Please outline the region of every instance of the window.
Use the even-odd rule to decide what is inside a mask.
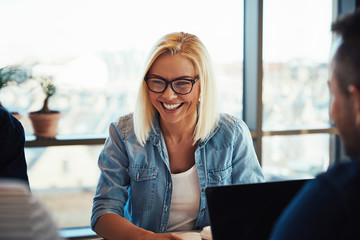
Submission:
[[[266,0],[263,7],[263,67],[264,71],[263,78],[263,132],[270,132],[270,136],[262,137],[262,164],[267,179],[280,178],[303,178],[312,177],[328,168],[329,162],[329,134],[312,134],[280,136],[271,136],[273,131],[282,131],[302,129],[325,129],[330,127],[330,123],[328,111],[329,103],[329,91],[327,87],[328,75],[328,64],[331,42],[332,2],[327,0],[313,1],[308,0],[304,1]]]
[[[90,222],[92,203],[99,174],[99,170],[97,166],[97,157],[101,150],[101,145],[96,146],[64,146],[46,147],[26,148],[25,150],[28,166],[28,175],[31,188],[33,193],[43,201],[51,211],[57,224],[62,228],[78,227],[89,226]]]

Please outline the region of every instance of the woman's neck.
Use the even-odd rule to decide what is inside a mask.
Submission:
[[[187,140],[191,139],[192,140],[196,123],[196,116],[193,117],[193,118],[188,121],[183,121],[176,123],[164,123],[164,122],[160,120],[160,127],[165,138],[178,143],[184,141],[182,140]]]

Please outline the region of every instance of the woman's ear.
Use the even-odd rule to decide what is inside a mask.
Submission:
[[[352,99],[353,103],[353,109],[355,118],[355,122],[358,127],[360,127],[360,89],[354,85],[350,85],[348,88],[348,90]]]

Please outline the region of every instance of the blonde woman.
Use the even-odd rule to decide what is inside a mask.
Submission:
[[[94,199],[91,226],[98,235],[107,239],[181,239],[170,232],[200,229],[210,224],[207,211],[204,190],[207,186],[258,182],[263,181],[263,175],[254,150],[250,133],[243,121],[227,114],[219,114],[216,109],[216,89],[210,59],[206,49],[199,39],[194,35],[180,32],[166,35],[156,44],[148,60],[134,113],[120,118],[118,122],[110,125],[109,136],[99,157],[99,164],[101,174]]]

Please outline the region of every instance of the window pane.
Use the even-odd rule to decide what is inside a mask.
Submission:
[[[266,180],[277,180],[292,179],[311,178],[324,171],[329,167],[329,156],[330,134],[310,134],[308,135],[278,136],[271,136],[263,137],[262,142],[263,146],[262,151],[262,157],[263,163],[262,165]]]
[[[62,115],[59,125],[59,134],[99,134],[107,132],[108,124],[120,116],[133,110],[138,87],[142,79],[141,73],[146,57],[154,43],[161,37],[169,32],[182,31],[192,33],[198,36],[206,46],[213,60],[219,87],[222,111],[233,113],[241,116],[243,17],[243,1],[233,0],[224,1],[186,0],[181,2],[162,0],[147,1],[143,0],[126,1],[112,0],[56,0],[52,1],[40,0],[23,1],[19,0],[7,0],[0,3],[1,12],[0,21],[5,23],[1,31],[7,36],[0,41],[0,67],[13,64],[34,64],[34,72],[53,75],[58,91],[50,100],[50,108],[61,111]],[[33,130],[26,114],[30,111],[35,111],[41,108],[43,97],[41,90],[29,84],[20,87],[12,87],[0,92],[0,98],[10,111],[19,111],[22,115],[22,121],[27,134],[32,134]]]
[[[73,227],[89,226],[92,206],[92,201],[99,176],[99,170],[97,166],[97,159],[102,146],[63,146],[61,147],[31,148],[26,148],[25,152],[28,165],[28,173],[30,185],[33,194],[45,203],[54,217],[55,221],[60,228]]]
[[[328,60],[331,42],[331,36],[330,27],[331,23],[332,1],[324,0],[315,1],[307,0],[294,1],[280,0],[265,0],[264,5],[263,32],[263,55],[264,65],[263,94],[263,130],[328,127],[329,123],[328,109],[329,99],[329,94],[327,86],[328,74]]]

